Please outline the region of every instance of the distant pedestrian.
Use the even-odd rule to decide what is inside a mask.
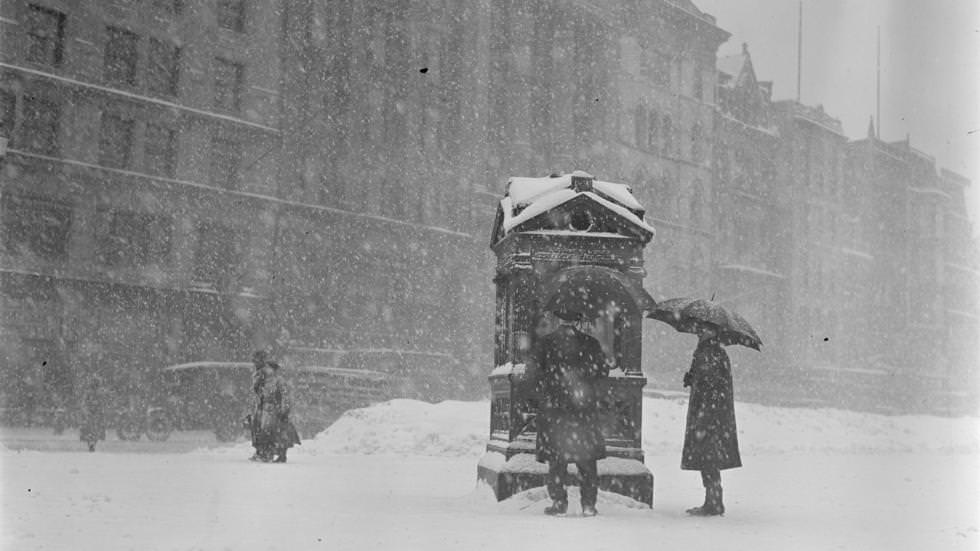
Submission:
[[[730,361],[718,338],[718,328],[712,324],[700,321],[697,330],[699,341],[690,370],[684,375],[684,387],[691,386],[681,466],[683,470],[700,470],[705,493],[704,505],[686,510],[690,515],[707,516],[723,515],[725,511],[720,470],[741,467],[734,408],[733,385]]]
[[[255,396],[255,402],[252,413],[247,418],[247,422],[250,435],[255,452],[249,460],[256,461],[262,461],[269,462],[272,458],[272,451],[259,438],[259,424],[261,400],[260,396],[261,390],[264,385],[268,364],[268,354],[263,350],[258,350],[253,354],[252,361],[254,369],[252,376],[252,389]]]
[[[534,387],[540,409],[537,418],[537,461],[548,463],[547,490],[553,504],[545,509],[547,515],[565,515],[568,505],[566,485],[568,463],[574,463],[579,471],[583,517],[597,515],[598,474],[597,461],[606,456],[605,442],[599,425],[597,380],[609,373],[599,341],[574,326],[584,318],[581,313],[564,309],[554,312],[561,322],[554,331],[538,339],[528,366],[527,377]]]
[[[258,390],[257,427],[255,439],[260,456],[260,460],[281,463],[287,462],[287,449],[301,443],[297,432],[289,417],[291,410],[290,393],[285,380],[279,372],[280,366],[274,362],[267,362],[262,371],[261,385]]]
[[[87,444],[89,452],[94,452],[98,441],[106,439],[106,409],[108,398],[102,379],[98,374],[93,374],[86,383],[83,393],[81,403],[82,422],[80,428],[80,440]]]

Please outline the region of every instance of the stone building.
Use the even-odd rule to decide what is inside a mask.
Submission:
[[[0,4],[0,133],[7,143],[0,180],[2,208],[2,370],[13,382],[6,397],[39,397],[38,407],[71,400],[73,383],[101,371],[118,397],[131,391],[160,366],[183,359],[236,357],[253,345],[252,329],[267,309],[267,253],[272,247],[277,162],[263,153],[277,147],[281,136],[277,92],[279,76],[278,36],[266,22],[275,19],[278,2],[176,2],[17,0]]]
[[[791,237],[789,196],[777,180],[777,161],[782,144],[771,99],[772,83],[758,81],[747,45],[743,44],[741,52],[718,59],[717,107],[715,113],[713,171],[714,202],[711,210],[714,259],[712,272],[713,288],[716,298],[751,320],[760,334],[765,335],[765,354],[742,358],[743,351],[731,351],[738,365],[740,381],[740,395],[746,398],[774,395],[771,373],[780,371],[792,361],[788,353],[790,335],[786,329],[794,319],[787,314],[785,306],[789,299],[789,260]]]
[[[877,386],[889,381],[892,394],[883,398],[902,410],[963,412],[976,407],[978,331],[978,258],[966,212],[964,192],[970,181],[950,171],[937,169],[934,158],[910,146],[908,140],[888,143],[877,138],[872,125],[866,138],[852,142],[848,148],[848,173],[853,179],[852,185],[866,191],[865,228],[873,253],[873,283],[866,288],[863,298],[870,314],[866,316],[870,347],[864,362]]]
[[[718,49],[730,35],[688,0],[595,3],[582,0],[425,2],[289,0],[11,0],[0,4],[0,138],[7,140],[0,175],[2,373],[25,372],[8,396],[39,394],[50,406],[87,372],[103,371],[121,396],[165,365],[182,361],[246,359],[253,347],[271,347],[287,361],[383,369],[402,376],[399,394],[432,398],[480,394],[492,362],[494,265],[488,246],[494,210],[508,178],[585,170],[602,179],[630,184],[658,238],[645,250],[646,286],[656,297],[717,295],[760,326],[766,353],[733,352],[745,398],[826,403],[857,378],[864,384],[893,370],[891,338],[910,327],[947,354],[930,383],[938,392],[959,392],[954,382],[973,376],[977,258],[962,198],[965,181],[911,150],[872,138],[848,144],[838,121],[818,108],[772,99],[769,84],[757,81],[748,51],[718,59]],[[643,368],[653,387],[678,389],[694,338],[646,321]],[[933,212],[940,213],[907,244],[897,237]]]
[[[493,266],[487,245],[494,208],[509,175],[540,176],[582,168],[604,179],[629,182],[638,197],[654,206],[648,213],[663,239],[650,253],[648,286],[668,295],[707,291],[711,256],[711,131],[713,120],[715,52],[728,35],[690,2],[617,3],[601,6],[579,1],[443,3],[427,2],[402,6],[380,1],[331,3],[297,0],[287,2],[287,28],[302,40],[284,47],[284,118],[301,112],[286,139],[286,157],[297,160],[285,169],[283,181],[304,200],[376,217],[378,231],[388,243],[399,243],[411,233],[430,261],[455,279],[440,284],[442,303],[411,307],[460,351],[456,354],[481,388],[489,359]],[[410,258],[398,270],[407,281],[425,280],[429,267],[405,247],[394,247]],[[676,361],[679,355],[662,349],[659,357]],[[329,337],[308,335],[313,340],[328,341]],[[649,365],[660,365],[653,355]]]

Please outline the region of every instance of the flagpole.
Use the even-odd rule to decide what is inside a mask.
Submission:
[[[880,139],[880,133],[882,125],[880,107],[880,94],[881,86],[880,82],[881,54],[881,41],[880,24],[877,28],[877,44],[876,67],[876,131],[876,138]]]
[[[803,20],[803,1],[799,1],[798,19],[797,70],[797,87],[796,100],[799,104],[801,100],[802,61],[802,42]]]

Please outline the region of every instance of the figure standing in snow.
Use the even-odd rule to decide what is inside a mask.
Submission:
[[[729,359],[718,338],[718,329],[712,324],[700,321],[697,330],[699,341],[690,370],[684,375],[684,386],[691,387],[681,465],[682,470],[700,470],[705,493],[704,505],[686,510],[690,515],[707,516],[723,515],[725,510],[722,497],[721,470],[742,467],[738,446],[734,406],[732,377]]]
[[[264,383],[266,368],[268,363],[267,354],[264,350],[258,350],[253,354],[252,361],[255,369],[252,375],[252,389],[256,397],[255,407],[252,414],[247,417],[247,422],[253,446],[256,450],[250,460],[255,461],[269,461],[271,458],[271,451],[262,446],[258,439],[260,411],[260,392]]]
[[[257,389],[258,398],[257,419],[254,442],[259,460],[283,463],[287,462],[287,449],[300,443],[298,433],[289,418],[291,407],[289,392],[286,382],[279,372],[280,366],[274,362],[266,362]]]
[[[97,441],[106,439],[106,415],[105,411],[107,398],[102,379],[98,374],[93,374],[85,387],[81,402],[82,422],[80,428],[80,440],[87,443],[89,452],[94,452]]]
[[[581,503],[584,516],[595,516],[598,487],[597,460],[606,457],[605,443],[598,421],[598,399],[596,381],[608,373],[600,343],[574,325],[585,317],[579,312],[563,309],[553,313],[562,321],[553,332],[539,339],[535,346],[527,373],[528,380],[533,385],[540,409],[537,420],[537,461],[549,463],[547,483],[548,493],[553,502],[544,512],[550,515],[564,515],[568,505],[566,485],[568,463],[574,463],[577,467],[581,484]]]

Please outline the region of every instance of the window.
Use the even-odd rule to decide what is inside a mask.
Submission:
[[[104,77],[107,82],[132,86],[136,85],[137,50],[138,37],[135,33],[114,27],[108,27],[104,61]]]
[[[2,202],[3,242],[5,249],[12,254],[32,254],[48,260],[67,260],[70,225],[71,227],[71,211],[68,206],[45,200],[8,194],[4,194]]]
[[[23,118],[21,132],[23,148],[33,152],[48,155],[56,155],[59,149],[58,136],[59,138],[60,107],[57,103],[34,96],[24,96]]]
[[[634,120],[635,146],[640,149],[646,141],[647,127],[647,117],[645,109],[641,105],[637,105],[634,110]]]
[[[134,122],[115,114],[103,113],[101,125],[100,144],[100,155],[99,160],[101,165],[114,168],[128,168],[130,164],[131,145],[133,140],[133,130]]]
[[[646,143],[648,151],[656,151],[659,146],[658,126],[659,118],[655,112],[650,112],[647,118],[647,130]]]
[[[0,137],[12,140],[14,133],[16,109],[16,96],[12,91],[0,89]]]
[[[670,64],[667,58],[663,55],[658,53],[653,55],[653,65],[652,70],[654,83],[659,86],[667,86],[670,82]]]
[[[700,122],[696,122],[692,128],[691,139],[691,156],[693,161],[699,162],[703,159],[704,151],[703,145],[704,135],[703,128]]]
[[[675,144],[675,139],[672,120],[669,116],[665,116],[663,123],[663,138],[664,136],[663,151],[664,155],[671,156],[674,154]]]
[[[243,66],[220,58],[215,58],[215,106],[220,109],[231,111],[236,111],[240,110],[241,91],[243,83]]]
[[[237,236],[233,229],[221,224],[212,222],[205,222],[198,226],[194,266],[194,280],[199,282],[212,283],[222,287],[227,285],[241,260]]]
[[[100,255],[103,262],[110,266],[132,266],[141,267],[156,263],[163,263],[170,251],[171,244],[172,223],[170,217],[118,210],[108,212],[108,229],[100,241]]]
[[[244,31],[245,15],[245,4],[244,0],[218,0],[217,5],[217,19],[219,27],[232,30],[238,32]]]
[[[26,20],[28,42],[27,47],[27,59],[32,62],[52,66],[59,66],[62,62],[64,47],[65,15],[57,11],[34,5],[30,5],[27,15]]]
[[[162,125],[154,124],[147,124],[144,145],[144,156],[147,173],[173,178],[176,170],[176,152],[177,143],[175,131]]]
[[[214,185],[227,189],[236,189],[240,186],[241,155],[239,142],[231,138],[216,136],[212,142],[212,155],[210,181]]]
[[[147,86],[149,93],[167,96],[176,96],[178,92],[179,72],[180,49],[168,42],[151,38],[149,44],[147,75]]]
[[[690,225],[693,227],[700,227],[703,217],[704,194],[700,180],[695,180],[693,187],[689,205],[689,215]]]
[[[699,100],[703,100],[704,89],[703,74],[698,64],[694,64],[693,81],[693,91],[692,95]]]

